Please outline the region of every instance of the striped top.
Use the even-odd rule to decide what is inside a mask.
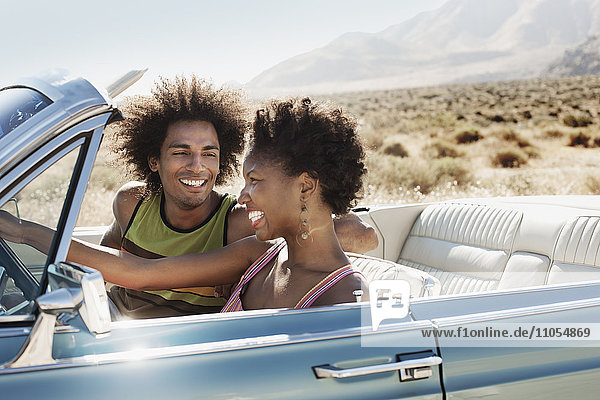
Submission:
[[[220,312],[226,312],[243,311],[241,299],[241,294],[248,283],[261,269],[277,256],[282,249],[286,246],[285,240],[281,240],[270,248],[250,266],[234,289],[228,301]],[[348,264],[333,271],[306,293],[297,303],[294,308],[309,308],[320,296],[344,277],[357,272]]]
[[[218,204],[208,217],[197,226],[187,230],[179,229],[169,224],[166,217],[164,207],[165,201],[163,192],[139,201],[133,213],[121,243],[121,249],[138,256],[150,259],[187,254],[206,252],[226,246],[228,217],[237,200],[235,196],[226,194],[221,196]],[[114,286],[110,290],[109,295],[122,314],[130,318],[153,318],[219,312],[225,303],[224,298],[214,298],[214,287],[191,287],[152,291],[140,291]]]

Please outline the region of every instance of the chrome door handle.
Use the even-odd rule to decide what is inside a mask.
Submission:
[[[314,372],[318,378],[333,378],[338,379],[365,375],[398,370],[401,370],[401,375],[406,378],[402,380],[407,380],[427,378],[432,374],[430,367],[438,365],[442,363],[442,358],[437,356],[430,356],[424,358],[407,360],[398,362],[352,368],[344,369],[339,368],[329,365],[325,365],[313,367]]]

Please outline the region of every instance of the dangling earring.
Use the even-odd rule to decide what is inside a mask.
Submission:
[[[308,210],[305,204],[302,204],[300,215],[300,232],[296,236],[296,240],[299,245],[302,245],[298,238],[299,236],[302,241],[306,241],[309,237],[312,243],[313,238],[310,232],[310,228],[308,220]]]

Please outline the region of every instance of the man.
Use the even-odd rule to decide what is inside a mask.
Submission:
[[[215,90],[209,83],[193,77],[187,79],[181,76],[173,80],[160,79],[151,97],[137,97],[123,109],[127,118],[117,126],[117,150],[130,168],[132,173],[145,182],[130,182],[119,190],[113,202],[114,221],[102,239],[101,244],[127,251],[146,258],[154,258],[210,251],[255,233],[244,207],[237,205],[236,196],[215,192],[214,186],[224,183],[237,172],[247,127],[246,112],[238,92],[222,89]],[[171,290],[141,292],[114,286],[108,293],[123,315],[128,317],[143,318],[193,314],[219,311],[226,301],[221,297],[215,297],[215,287],[176,288]],[[356,252],[365,252],[377,246],[377,235],[355,215],[335,220],[336,231],[344,250]]]

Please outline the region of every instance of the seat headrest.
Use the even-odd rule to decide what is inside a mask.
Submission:
[[[554,263],[577,264],[591,266],[600,267],[600,217],[596,216],[580,216],[568,222],[561,231],[558,237],[553,256]]]
[[[458,243],[498,250],[511,251],[515,236],[523,215],[519,210],[475,204],[442,203],[426,207],[413,224],[410,235],[428,237]]]

